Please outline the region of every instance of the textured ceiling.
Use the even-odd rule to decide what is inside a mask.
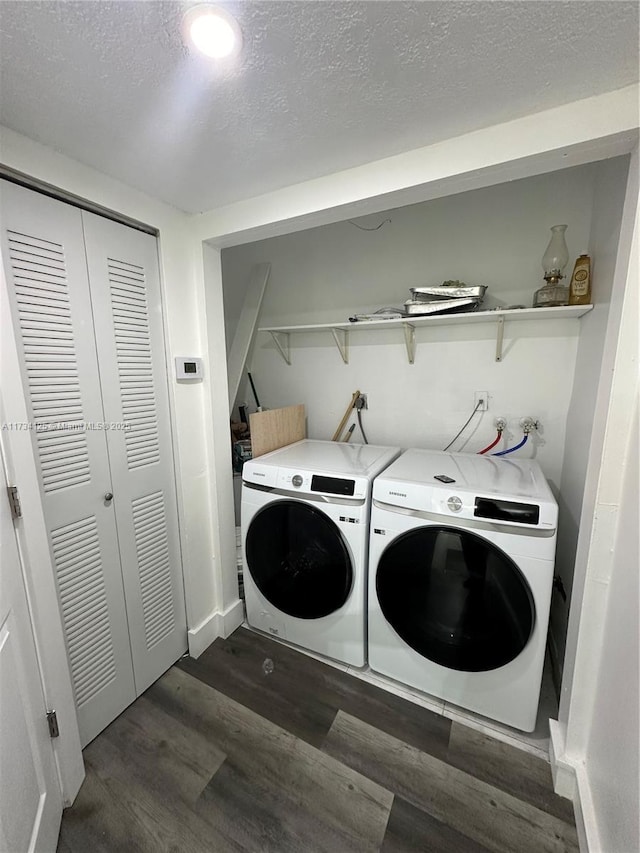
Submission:
[[[4,0],[0,4],[0,123],[184,210],[197,212],[558,105],[625,86],[638,80],[638,2],[475,1],[471,2],[363,2],[359,0],[220,3],[237,17],[244,33],[244,49],[233,65],[218,64],[191,54],[182,43],[180,26],[187,4],[149,0],[145,2]]]

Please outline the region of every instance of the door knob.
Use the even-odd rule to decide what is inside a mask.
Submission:
[[[104,499],[106,502],[110,502],[113,498],[113,493],[109,492],[108,492],[104,494]]]

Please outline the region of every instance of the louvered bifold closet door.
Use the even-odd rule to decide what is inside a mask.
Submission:
[[[94,427],[104,422],[80,210],[2,180],[0,190],[3,265],[20,355],[30,427],[20,428],[16,440],[31,441],[40,479],[42,501],[54,566],[83,746],[136,698],[114,510],[104,496],[112,490],[105,431]]]
[[[96,338],[106,420],[121,423],[124,429],[110,430],[107,437],[114,489],[114,500],[126,596],[135,680],[138,693],[142,692],[177,660],[187,647],[186,620],[178,532],[164,340],[156,238],[87,212],[82,212],[94,313]]]

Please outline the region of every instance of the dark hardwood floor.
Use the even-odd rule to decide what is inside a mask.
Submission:
[[[462,853],[558,853],[578,850],[571,803],[553,794],[549,764],[540,758],[494,740],[242,627],[226,640],[217,640],[197,661],[187,657],[170,670],[87,747],[84,754],[87,776],[75,804],[64,812],[58,853],[104,853],[141,851],[183,853],[249,851],[272,853],[344,853],[351,851]],[[273,662],[273,672],[264,672],[265,658]]]

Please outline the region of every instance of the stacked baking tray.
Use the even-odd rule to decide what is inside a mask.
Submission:
[[[487,286],[473,286],[460,283],[454,285],[444,284],[439,286],[410,288],[411,298],[404,303],[405,315],[412,316],[469,311],[475,310],[482,303]]]

